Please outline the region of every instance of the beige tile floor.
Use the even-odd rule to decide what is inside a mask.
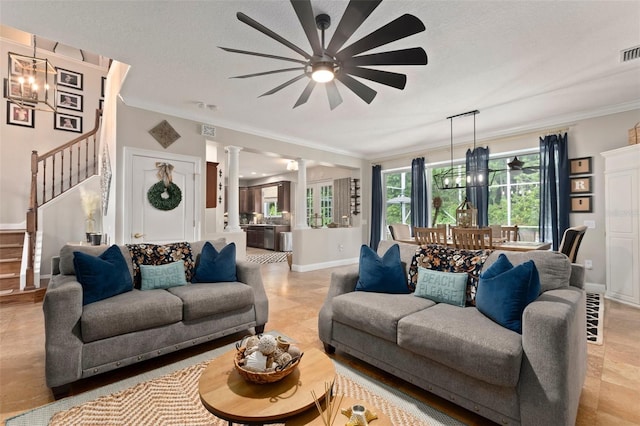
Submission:
[[[588,344],[588,373],[581,398],[577,425],[640,425],[640,309],[606,300],[604,342],[602,346]],[[0,306],[0,420],[53,401],[44,379],[44,335],[41,303]],[[290,271],[286,263],[262,265],[263,278],[270,302],[270,317],[266,330],[277,330],[307,345],[322,348],[317,336],[317,315],[327,290],[331,272],[343,268],[335,268],[302,273]],[[338,354],[336,357],[381,381],[388,383],[470,425],[483,425],[492,423],[452,404],[349,357]],[[233,341],[237,336],[203,345],[73,384],[72,393],[77,394],[138,373],[156,368]]]

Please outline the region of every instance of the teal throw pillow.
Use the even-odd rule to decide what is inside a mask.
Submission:
[[[185,271],[184,260],[178,261],[162,265],[139,265],[141,274],[141,290],[164,289],[187,284]]]
[[[511,264],[503,253],[498,260],[485,272],[481,273],[476,298],[476,306],[479,311],[497,323],[520,334],[522,333],[522,314],[527,305],[532,302],[538,297],[541,288],[539,276],[535,263],[531,260],[511,268],[507,269]]]
[[[98,256],[93,256],[77,251],[72,252],[74,256],[73,261],[77,281],[81,284],[83,291],[83,305],[98,301],[126,292],[131,291],[133,287],[133,281],[126,262],[118,246],[113,245]]]
[[[466,302],[466,292],[468,273],[456,273],[436,271],[421,267],[418,267],[418,277],[414,294],[416,296],[430,299],[436,302],[440,302],[450,304],[455,306],[464,307]]]
[[[234,242],[226,245],[219,253],[211,243],[207,241],[204,245],[200,257],[199,262],[196,266],[195,272],[191,282],[198,283],[230,282],[237,281],[236,270],[236,247]]]
[[[359,278],[355,290],[360,291],[401,294],[406,294],[411,292],[407,285],[404,270],[400,258],[400,252],[398,244],[393,244],[381,258],[374,250],[365,245],[361,246],[359,265]]]

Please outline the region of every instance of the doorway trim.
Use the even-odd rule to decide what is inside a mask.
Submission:
[[[202,172],[202,161],[201,157],[173,153],[135,148],[124,146],[123,151],[124,164],[123,173],[123,197],[121,201],[123,207],[120,211],[122,215],[122,225],[120,240],[124,243],[130,242],[131,228],[131,217],[126,211],[125,206],[133,204],[132,195],[133,157],[140,156],[155,158],[165,161],[175,160],[194,164],[194,189],[193,206],[195,225],[195,237],[194,242],[200,240],[202,233],[202,212],[203,210],[201,189]]]

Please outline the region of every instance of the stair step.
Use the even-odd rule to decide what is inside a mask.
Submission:
[[[13,258],[11,259],[0,259],[0,274],[19,273],[21,268],[21,258]]]
[[[0,230],[0,245],[14,244],[18,244],[22,245],[24,240],[24,236],[25,230]]]
[[[24,291],[15,290],[10,293],[5,294],[2,292],[0,292],[0,304],[19,303],[36,303],[42,301],[46,292],[46,287],[42,287],[38,289],[33,288],[24,290]]]
[[[0,291],[11,290],[19,290],[20,284],[20,277],[19,273],[11,273],[7,274],[0,274]]]
[[[0,245],[0,259],[17,258],[21,258],[23,249],[21,244],[11,244],[9,245]]]

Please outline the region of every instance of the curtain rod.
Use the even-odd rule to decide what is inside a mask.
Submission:
[[[565,127],[563,128],[548,130],[545,131],[544,136],[546,136],[558,133],[566,132],[570,130],[570,127]]]

